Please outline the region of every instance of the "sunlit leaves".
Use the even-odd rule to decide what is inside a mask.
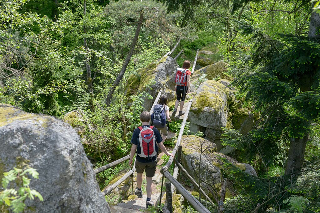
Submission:
[[[4,176],[2,180],[2,186],[4,190],[0,192],[0,202],[1,210],[6,209],[5,205],[10,208],[14,213],[19,213],[24,211],[25,207],[24,201],[28,198],[32,200],[36,197],[41,201],[43,201],[43,196],[35,190],[30,189],[29,185],[31,180],[29,177],[30,176],[37,179],[39,177],[39,173],[34,169],[29,167],[22,168],[24,169],[16,168],[8,172],[4,172]]]

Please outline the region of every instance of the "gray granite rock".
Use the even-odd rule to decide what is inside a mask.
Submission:
[[[32,179],[30,186],[41,194],[44,200],[41,202],[37,199],[26,202],[26,206],[33,208],[32,212],[47,213],[65,212],[70,213],[89,212],[102,213],[106,213],[110,212],[109,206],[99,188],[91,164],[87,158],[79,137],[75,131],[67,124],[59,120],[52,117],[26,113],[20,110],[7,105],[0,104],[0,142],[1,146],[0,153],[0,164],[4,171],[9,171],[18,165],[20,161],[24,161],[39,172],[39,179]]]

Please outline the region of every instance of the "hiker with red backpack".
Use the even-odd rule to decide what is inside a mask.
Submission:
[[[142,175],[145,170],[147,183],[146,189],[147,193],[146,207],[153,206],[153,202],[151,200],[152,189],[151,188],[152,182],[152,178],[155,174],[157,163],[157,156],[158,146],[167,156],[172,156],[172,154],[168,152],[163,144],[162,138],[158,129],[153,126],[150,126],[149,124],[151,117],[149,112],[145,111],[140,114],[140,118],[142,125],[135,129],[131,141],[132,145],[130,155],[130,159],[129,164],[132,165],[133,159],[134,154],[137,153],[136,157],[135,166],[137,173],[137,186],[135,190],[135,194],[140,198],[142,198],[142,192],[141,188],[142,182]],[[157,147],[156,142],[158,145]]]
[[[171,121],[171,119],[169,113],[169,107],[165,104],[167,104],[167,98],[165,95],[161,95],[159,101],[159,103],[155,105],[153,109],[153,113],[151,115],[151,124],[157,128],[159,130],[164,141],[166,140],[168,133],[167,121]]]
[[[187,61],[184,61],[182,68],[178,68],[176,73],[175,80],[176,85],[175,87],[177,99],[175,103],[175,107],[173,111],[172,116],[175,116],[176,113],[180,102],[180,107],[179,116],[183,115],[183,109],[184,103],[186,96],[189,91],[190,87],[190,83],[191,71],[189,70],[190,66],[190,61],[186,60]]]

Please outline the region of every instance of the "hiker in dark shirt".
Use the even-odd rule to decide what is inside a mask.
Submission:
[[[145,170],[147,183],[146,189],[147,193],[146,207],[153,206],[153,202],[151,200],[152,189],[151,188],[152,182],[152,178],[155,174],[157,162],[157,152],[158,146],[167,156],[172,156],[172,154],[168,152],[163,144],[162,138],[158,130],[154,127],[149,125],[151,117],[149,112],[145,111],[140,114],[140,118],[142,125],[135,129],[131,141],[132,145],[130,155],[130,159],[129,164],[132,165],[134,155],[137,151],[135,166],[137,173],[137,186],[135,190],[135,194],[140,198],[142,197],[142,192],[141,188],[142,182],[142,175]],[[149,145],[147,146],[145,142],[150,140]],[[145,147],[149,148],[147,149],[147,151]],[[158,145],[157,147],[156,142]]]

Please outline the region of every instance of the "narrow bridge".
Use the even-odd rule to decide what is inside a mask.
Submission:
[[[185,102],[185,112],[175,147],[171,152],[173,156],[171,156],[166,164],[161,168],[157,168],[156,174],[153,178],[152,200],[155,201],[155,208],[159,208],[163,206],[164,194],[166,203],[162,209],[156,209],[161,212],[172,212],[172,196],[177,190],[190,204],[196,211],[203,213],[211,213],[207,208],[208,202],[212,206],[218,206],[218,212],[222,212],[223,204],[219,205],[215,204],[196,182],[181,164],[181,152],[182,148],[180,144],[188,116],[193,100],[193,99]],[[146,202],[146,194],[143,197],[132,200],[125,203],[121,203],[116,206],[111,206],[111,212],[123,213],[128,212],[132,213],[137,212],[141,212],[141,210],[145,210]],[[205,202],[205,205],[203,204],[186,189],[177,179],[179,171],[183,172],[183,177],[187,177],[191,183],[195,186],[204,198]],[[116,182],[103,190],[104,195],[108,195],[124,181],[129,178],[133,178],[135,171],[134,167],[125,174]],[[94,169],[95,173],[101,172],[116,165],[127,161],[130,157],[130,154],[124,157],[104,166]],[[161,95],[161,90],[155,99],[150,111],[152,114],[153,108],[158,102]],[[179,44],[180,39],[173,49],[164,56],[165,57],[171,54]],[[194,71],[197,59],[198,51],[193,64],[192,73]],[[174,169],[172,174],[170,173],[169,169],[174,163]],[[134,194],[133,179],[131,182],[132,194]],[[177,59],[182,52],[181,52],[173,59]],[[158,160],[162,157],[160,153]],[[158,161],[158,166],[162,163]],[[165,180],[166,178],[166,183],[164,184]],[[160,184],[160,190],[158,189]]]

